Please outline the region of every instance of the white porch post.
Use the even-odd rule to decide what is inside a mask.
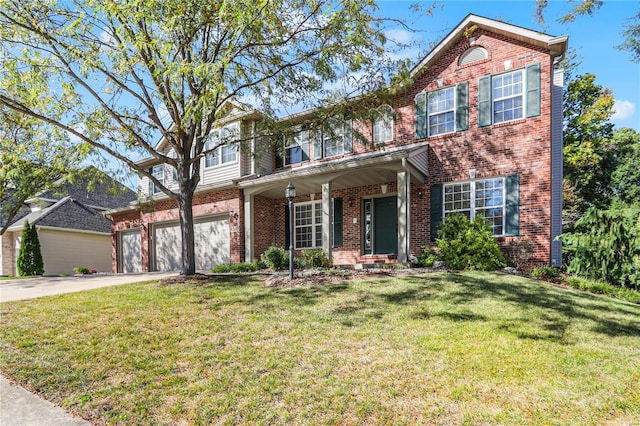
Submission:
[[[245,261],[250,262],[254,260],[254,194],[250,194],[245,191],[244,198],[244,210],[245,252]]]
[[[333,222],[333,213],[331,196],[332,194],[332,187],[331,182],[322,183],[322,247],[330,260],[332,256],[333,234],[332,230]]]
[[[409,244],[410,222],[410,174],[405,170],[397,171],[397,176],[398,194],[397,199],[398,221],[398,257],[397,259],[399,263],[407,263],[409,258]]]

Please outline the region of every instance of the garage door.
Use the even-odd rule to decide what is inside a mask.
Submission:
[[[209,270],[217,265],[230,262],[230,242],[228,217],[203,218],[196,219],[194,223],[194,233],[196,261],[196,270]],[[154,226],[153,241],[152,245],[154,256],[154,270],[161,271],[171,271],[178,270],[182,267],[181,246],[181,236],[179,224],[174,222]]]
[[[141,255],[141,238],[140,231],[136,229],[137,230],[121,231],[119,233],[119,271],[125,273],[141,272],[142,268]]]

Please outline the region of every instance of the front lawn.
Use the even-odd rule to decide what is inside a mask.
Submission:
[[[252,277],[218,277],[214,283],[159,284],[155,282],[127,285],[1,305],[0,371],[72,412],[99,424],[348,424],[377,425],[400,424],[528,424],[623,425],[640,423],[640,306],[587,294],[513,276],[477,273],[443,273],[287,289],[268,288]]]

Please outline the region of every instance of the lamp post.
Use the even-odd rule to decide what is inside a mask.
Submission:
[[[294,262],[294,250],[293,246],[294,232],[293,219],[294,221],[293,212],[293,200],[296,195],[296,190],[294,185],[290,181],[287,186],[285,190],[285,195],[288,200],[289,214],[289,246],[289,276],[290,280],[293,280]]]

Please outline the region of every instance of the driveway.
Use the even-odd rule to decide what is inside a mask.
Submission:
[[[178,274],[175,272],[152,272],[150,273],[116,274],[96,274],[79,276],[57,277],[44,277],[10,280],[0,280],[0,302],[29,299],[40,297],[87,290],[116,285],[160,279]]]

